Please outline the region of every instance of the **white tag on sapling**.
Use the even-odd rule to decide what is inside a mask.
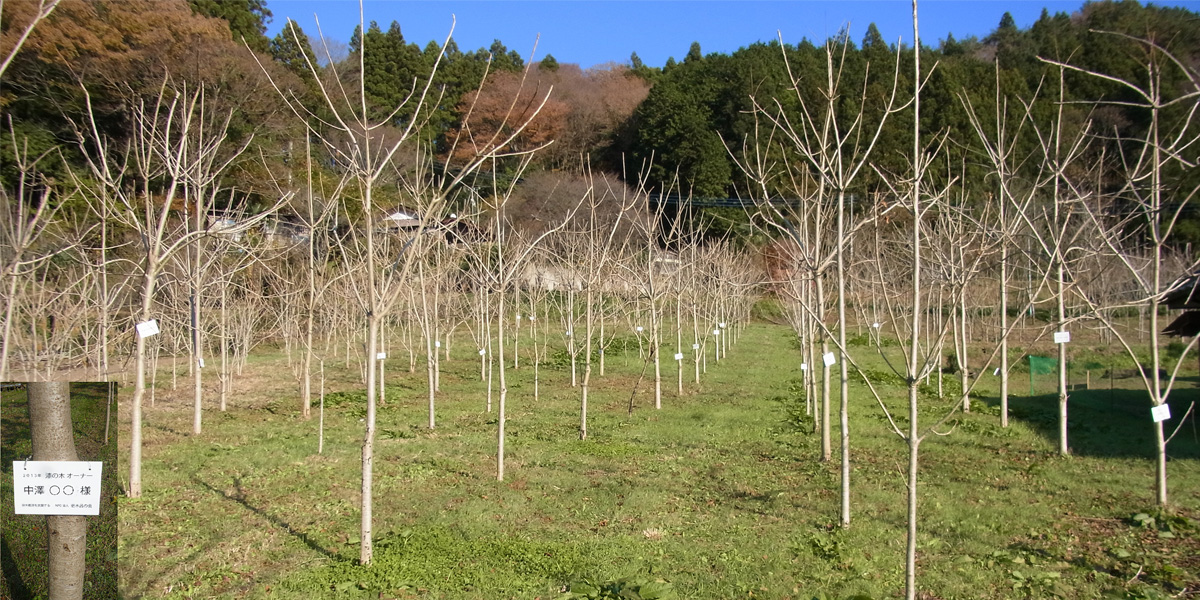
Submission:
[[[386,359],[387,356],[385,352],[378,352],[376,356],[377,360],[382,360]]]
[[[478,352],[480,356],[485,356],[486,354],[486,350],[484,349],[480,349]]]
[[[836,355],[832,352],[828,352],[823,355],[823,361],[826,366],[833,366],[836,362]]]
[[[1070,342],[1071,337],[1069,331],[1058,331],[1054,332],[1053,339],[1055,344],[1062,344]]]
[[[145,338],[158,334],[160,331],[156,320],[152,319],[152,320],[141,322],[136,325],[136,329],[140,337]]]
[[[676,353],[675,356],[675,360],[679,361],[683,359],[684,357],[683,353]]]
[[[805,363],[801,363],[800,367],[802,371],[806,371],[808,369],[808,365]]]
[[[1169,404],[1162,404],[1152,407],[1152,415],[1154,423],[1161,422],[1170,419],[1171,416]]]
[[[697,343],[695,343],[692,345],[692,349],[694,350],[698,350],[700,347],[701,346]]]

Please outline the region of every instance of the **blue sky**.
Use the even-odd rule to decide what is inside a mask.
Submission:
[[[627,62],[633,51],[649,66],[662,66],[670,56],[681,61],[693,41],[699,41],[703,52],[732,52],[751,43],[776,39],[778,31],[789,44],[806,39],[822,41],[848,23],[852,38],[859,43],[869,23],[874,22],[888,41],[912,41],[911,3],[904,0],[859,0],[843,1],[809,0],[778,1],[680,0],[655,1],[611,0],[406,0],[367,0],[363,5],[365,22],[376,20],[385,31],[393,20],[398,21],[407,40],[423,46],[430,40],[444,41],[455,17],[454,37],[463,51],[490,46],[495,38],[528,59],[536,44],[535,61],[551,53],[559,63],[576,63],[586,67],[609,62]],[[1045,6],[1050,12],[1075,12],[1083,1],[969,0],[926,0],[920,4],[921,40],[934,45],[950,33],[959,39],[972,35],[983,37],[996,27],[1005,11],[1011,12],[1020,28],[1031,26]],[[273,37],[290,16],[314,41],[317,37],[316,14],[326,37],[346,42],[359,21],[359,3],[345,0],[267,0],[274,17],[267,35]],[[1200,0],[1159,2],[1200,12]]]

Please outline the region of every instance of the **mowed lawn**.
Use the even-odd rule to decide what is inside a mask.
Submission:
[[[375,564],[357,567],[364,402],[356,364],[347,370],[340,354],[328,358],[324,454],[317,454],[317,417],[301,420],[297,387],[282,353],[257,355],[237,381],[228,412],[219,413],[211,393],[202,436],[191,436],[191,402],[184,378],[172,393],[169,372],[160,373],[156,405],[145,412],[144,497],[120,499],[120,582],[125,598],[550,598],[625,578],[653,582],[680,598],[895,597],[903,592],[907,450],[856,376],[850,391],[853,524],[839,529],[838,427],[834,400],[834,460],[824,463],[799,384],[799,354],[790,328],[755,321],[718,364],[710,354],[699,387],[686,360],[684,394],[676,394],[676,363],[664,359],[663,408],[653,409],[653,367],[643,372],[636,342],[618,343],[608,351],[606,376],[593,375],[588,440],[578,441],[579,389],[570,387],[570,366],[553,345],[534,401],[533,371],[526,342],[518,369],[508,369],[507,474],[501,483],[495,479],[498,378],[492,382],[492,412],[474,348],[463,337],[443,366],[435,430],[428,431],[424,364],[410,374],[405,351],[389,348],[386,401],[379,411],[374,493]],[[921,445],[919,583],[925,598],[1154,597],[1200,586],[1200,447],[1194,413],[1170,446],[1169,474],[1174,514],[1153,512],[1152,432],[1147,401],[1130,380],[1104,381],[1103,389],[1073,391],[1071,418],[1073,457],[1055,456],[1055,396],[1026,397],[1022,383],[1013,383],[1012,426],[1000,428],[993,381],[986,378],[971,412]],[[922,395],[922,419],[932,422],[952,403],[932,386]],[[1173,427],[1197,395],[1194,372],[1172,400]],[[130,389],[122,388],[121,461],[128,459]],[[887,404],[905,413],[902,386],[882,381]],[[868,346],[851,349],[876,373],[886,368]]]

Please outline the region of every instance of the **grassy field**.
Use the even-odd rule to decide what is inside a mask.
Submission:
[[[0,570],[0,598],[7,600],[30,600],[47,598],[48,591],[46,516],[12,514],[12,463],[29,457],[32,451],[26,392],[23,388],[0,392],[0,484]],[[108,444],[104,444],[105,420],[109,383],[72,383],[71,388],[72,418],[75,429],[76,450],[80,460],[100,461],[104,462],[100,516],[88,518],[86,556],[88,568],[83,596],[85,600],[110,600],[118,594],[117,549],[118,528],[116,496],[119,492],[117,481],[117,440],[115,412]]]
[[[661,411],[652,409],[652,381],[641,381],[632,418],[625,413],[642,365],[636,350],[609,350],[609,373],[592,390],[588,441],[577,440],[578,395],[563,364],[542,368],[541,400],[532,400],[532,372],[526,356],[509,378],[507,480],[495,481],[496,414],[485,412],[486,394],[473,350],[464,343],[444,366],[436,431],[425,429],[424,372],[407,373],[407,359],[390,363],[386,404],[380,411],[375,470],[375,564],[358,567],[361,420],[365,412],[357,373],[328,364],[325,453],[317,455],[317,419],[299,419],[295,387],[282,355],[257,355],[236,388],[228,413],[207,412],[204,435],[190,436],[190,403],[184,391],[159,390],[157,406],[146,412],[144,497],[119,499],[121,594],[127,598],[558,598],[572,588],[578,597],[598,597],[600,588],[640,590],[641,597],[728,598],[897,597],[903,590],[906,446],[889,431],[879,406],[856,385],[852,387],[853,524],[838,529],[838,465],[818,462],[819,446],[798,387],[798,353],[787,327],[755,322],[722,362],[677,398],[671,368]],[[919,582],[925,598],[1162,597],[1200,589],[1200,447],[1193,416],[1170,447],[1169,475],[1175,512],[1154,513],[1151,428],[1146,398],[1120,379],[1071,396],[1072,458],[1055,456],[1055,397],[1013,397],[1011,427],[999,428],[997,401],[986,386],[950,436],[932,438],[922,446]],[[1197,394],[1194,372],[1172,402],[1177,420]],[[949,403],[928,391],[922,409],[930,420]],[[122,459],[127,456],[128,412],[122,412]],[[903,404],[900,385],[883,386],[896,406]]]

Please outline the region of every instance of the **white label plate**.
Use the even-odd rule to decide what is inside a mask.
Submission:
[[[136,329],[140,337],[145,338],[158,334],[160,331],[156,320],[153,319],[148,321],[143,322],[136,324]]]
[[[1171,415],[1168,403],[1152,407],[1152,416],[1154,422],[1161,422],[1170,419]]]
[[[98,516],[100,507],[102,462],[80,461],[13,461],[15,514],[60,515]]]
[[[675,359],[675,360],[679,361],[683,359],[684,357],[683,353],[677,353],[674,355]]]
[[[823,355],[823,361],[826,366],[831,366],[836,364],[836,357],[834,353],[828,352]]]
[[[1058,331],[1054,332],[1053,339],[1055,344],[1062,344],[1070,342],[1071,337],[1069,331]]]

